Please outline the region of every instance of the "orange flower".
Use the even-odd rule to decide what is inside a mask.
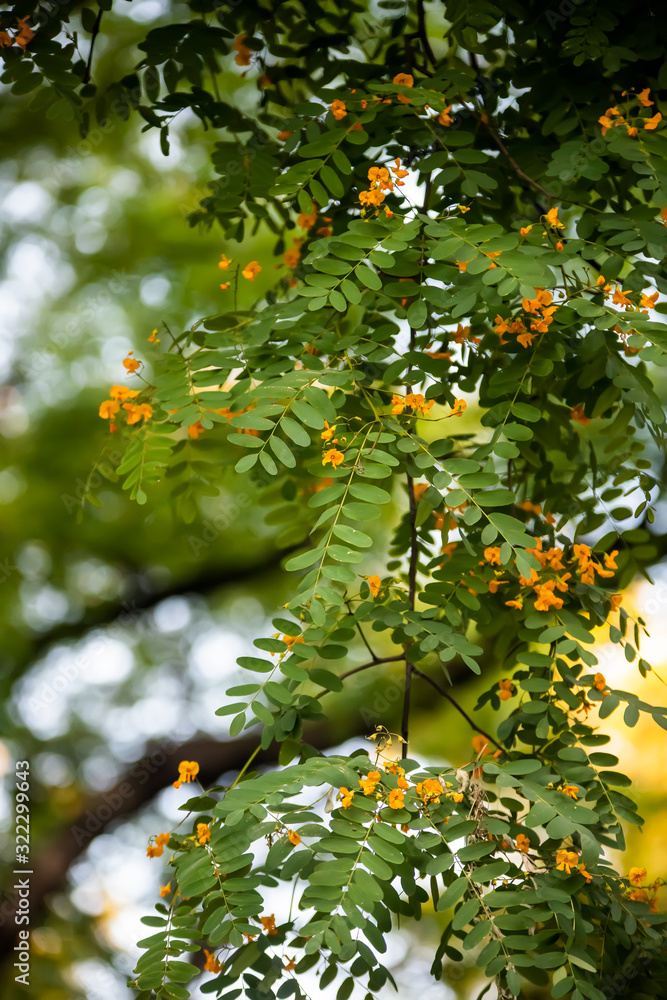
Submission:
[[[277,140],[283,142],[287,140],[293,133],[290,131],[283,130],[278,133]]]
[[[368,583],[371,593],[373,597],[377,597],[379,593],[381,586],[381,579],[378,575],[374,575],[368,578]]]
[[[224,252],[221,256],[221,260],[219,261],[218,266],[221,270],[228,270],[233,260],[227,258]]]
[[[203,949],[206,959],[203,969],[205,971],[217,973],[221,971],[223,966],[221,964],[216,958],[214,954],[206,949]]]
[[[556,246],[556,250],[558,251],[562,251],[563,249],[563,244],[561,241],[557,241]]]
[[[456,266],[458,267],[459,271],[463,273],[467,271],[468,262],[464,262],[456,262]]]
[[[504,603],[508,606],[517,610],[521,610],[523,607],[523,599],[519,598],[515,600],[509,600]]]
[[[401,809],[404,805],[404,793],[402,789],[398,788],[390,791],[388,798],[388,804],[391,809]]]
[[[484,559],[491,565],[501,565],[501,557],[500,547],[496,546],[486,547],[484,551]]]
[[[520,235],[525,237],[529,234],[532,228],[532,224],[525,227],[521,227],[520,230]]]
[[[642,867],[631,867],[629,873],[628,877],[631,884],[637,887],[640,887],[642,883],[647,876],[647,870]]]
[[[19,33],[14,37],[17,43],[24,51],[26,48],[28,43],[31,41],[35,34],[31,27],[27,23],[30,15],[19,19],[18,24],[20,29]]]
[[[275,914],[260,917],[262,925],[268,936],[274,936],[278,934],[275,922]]]
[[[640,104],[644,107],[649,107],[654,105],[654,101],[650,100],[648,96],[650,93],[650,88],[645,88],[637,95],[637,99]]]
[[[236,64],[240,66],[246,66],[250,64],[250,59],[252,54],[250,49],[244,44],[244,40],[248,36],[244,33],[237,36],[234,42],[233,48],[237,53],[235,60]]]
[[[585,864],[582,863],[577,866],[577,869],[581,875],[585,878],[586,882],[588,883],[592,882],[592,876],[587,870]]]
[[[404,398],[396,394],[392,394],[392,414],[398,415],[402,413],[405,408],[405,402]]]
[[[611,606],[612,604],[612,610],[614,610],[621,606],[623,599],[622,594],[614,594],[610,596]]]
[[[330,426],[328,422],[325,419],[325,430],[321,432],[321,439],[326,441],[330,441],[332,439],[336,429],[336,425]]]
[[[411,88],[414,84],[414,80],[411,74],[399,73],[394,77],[392,82],[396,85]],[[410,98],[402,94],[398,94],[397,97],[400,103],[410,104]]]
[[[290,829],[287,835],[288,839],[293,846],[297,846],[301,843],[301,839],[298,833]]]
[[[438,122],[443,126],[447,127],[453,124],[453,119],[449,113],[451,110],[452,105],[448,105],[439,115],[438,118]],[[466,208],[461,211],[467,211],[470,209]]]
[[[102,402],[99,408],[99,416],[103,419],[111,419],[119,410],[119,403],[110,399]]]
[[[178,766],[179,774],[179,778],[173,783],[173,787],[178,788],[184,783],[189,783],[195,779],[199,771],[199,764],[194,761],[181,761]]]
[[[642,308],[652,309],[655,308],[656,302],[659,296],[659,292],[656,291],[653,295],[649,296],[642,294],[641,297],[640,304]]]
[[[193,424],[188,427],[188,436],[196,440],[204,431],[205,429],[202,425],[200,420]]]
[[[510,699],[514,695],[512,681],[509,679],[501,679],[498,684],[499,691],[498,696],[502,701]]]
[[[557,870],[564,870],[568,875],[571,873],[571,869],[577,865],[578,859],[578,854],[573,851],[569,851],[562,849],[557,852],[556,858],[557,864]]]
[[[13,38],[8,32],[4,31],[0,31],[0,47],[10,47],[13,43]]]
[[[167,833],[162,833],[155,836],[155,844],[148,847],[147,852],[147,856],[152,858],[161,856],[164,850],[164,846],[168,843],[171,834]]]
[[[583,404],[578,403],[571,409],[570,416],[571,420],[585,426],[589,425],[591,421],[585,414]]]
[[[454,406],[451,410],[449,416],[460,417],[467,408],[467,404],[465,400],[461,399],[455,399]]]
[[[294,269],[298,266],[301,255],[300,250],[296,247],[291,247],[283,253],[283,258],[284,262],[289,268]]]
[[[644,121],[644,130],[655,130],[662,118],[662,114],[658,111],[653,117],[649,119]]]
[[[366,777],[359,779],[359,784],[364,795],[366,796],[375,794],[377,786],[381,779],[380,771],[370,771]]]
[[[259,274],[262,269],[257,261],[251,261],[241,273],[246,280],[253,281],[255,277]]]
[[[197,823],[197,834],[198,842],[201,846],[210,841],[210,828],[208,824],[204,823]]]
[[[517,835],[515,843],[518,850],[522,853],[527,854],[530,849],[530,842],[528,837],[521,833]]]
[[[565,784],[560,790],[563,794],[577,801],[579,791],[578,786],[570,785]]]
[[[159,892],[161,897],[164,898],[168,896],[171,892],[171,882],[164,886],[160,886]]]
[[[330,463],[334,469],[344,461],[344,453],[334,448],[333,448],[324,453],[322,460],[322,464],[323,466]]]
[[[436,779],[426,779],[425,781],[417,783],[415,790],[417,794],[425,804],[432,802],[438,805],[441,795],[445,792],[442,784]]]
[[[348,789],[342,786],[339,790],[338,799],[341,800],[341,806],[344,810],[351,806],[355,792]]]
[[[334,117],[338,121],[347,116],[347,110],[345,102],[338,100],[334,100],[330,106],[330,109]]]
[[[133,351],[128,352],[128,357],[123,360],[123,365],[129,373],[134,373],[141,366],[141,362],[131,357]]]
[[[290,651],[294,643],[304,643],[304,639],[302,635],[298,635],[294,636],[286,634],[282,636],[282,640]]]
[[[558,215],[559,207],[553,207],[547,212],[545,217],[548,224],[555,228],[559,228],[560,229],[565,228],[563,223],[558,219]]]
[[[475,752],[479,754],[484,752],[489,745],[488,738],[480,734],[476,734],[472,739],[472,745]]]

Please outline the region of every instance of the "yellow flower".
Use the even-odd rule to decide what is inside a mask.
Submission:
[[[404,803],[404,792],[399,788],[390,791],[388,799],[388,804],[391,809],[399,809],[403,807]]]
[[[629,873],[628,877],[631,884],[639,888],[647,875],[647,870],[642,867],[631,867]]]
[[[381,579],[378,575],[374,575],[368,578],[368,583],[371,593],[373,597],[377,597],[379,593],[381,585]]]
[[[210,828],[208,824],[204,823],[197,823],[197,832],[198,842],[201,846],[210,841]]]
[[[336,424],[330,427],[329,423],[325,419],[325,430],[321,434],[321,439],[327,441],[331,440],[336,429]]]
[[[345,102],[338,100],[334,100],[331,105],[330,109],[335,119],[339,121],[343,119],[348,114]]]
[[[259,274],[262,269],[257,261],[251,261],[241,273],[246,280],[253,281],[255,277]]]
[[[344,453],[334,448],[326,451],[322,459],[322,464],[323,466],[329,463],[335,468],[341,464],[344,460]]]
[[[578,860],[578,854],[575,852],[562,849],[557,852],[556,858],[557,864],[557,870],[564,870],[569,875],[571,872],[572,867],[576,867]]]
[[[294,846],[298,846],[301,842],[301,839],[298,833],[290,829],[287,835],[288,839]]]
[[[522,853],[528,853],[530,849],[530,842],[527,836],[521,833],[517,835],[515,843],[518,850]]]
[[[194,761],[181,761],[178,766],[179,774],[179,778],[172,784],[176,788],[180,788],[181,784],[191,782],[197,775],[199,771],[199,764]]]

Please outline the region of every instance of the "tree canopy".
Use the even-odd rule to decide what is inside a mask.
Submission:
[[[175,741],[154,768],[182,794],[182,820],[151,838],[147,854],[169,864],[130,985],[142,1000],[200,995],[297,998],[335,983],[336,997],[389,995],[395,980],[388,957],[396,930],[429,915],[439,928],[428,964],[437,981],[449,965],[474,961],[479,995],[607,1000],[611,996],[662,997],[667,973],[658,874],[620,862],[628,828],[643,823],[621,760],[609,751],[605,720],[617,712],[631,730],[645,714],[660,735],[667,727],[667,708],[641,697],[654,669],[641,652],[647,620],[626,607],[623,591],[658,565],[666,550],[659,517],[664,491],[664,369],[666,361],[667,140],[660,106],[667,83],[667,29],[655,8],[591,0],[547,10],[538,3],[379,0],[165,4],[155,24],[142,15],[130,28],[106,0],[94,6],[17,3],[0,11],[2,82],[10,91],[14,128],[66,129],[69,143],[54,162],[101,163],[109,141],[137,157],[138,124],[164,154],[197,146],[196,187],[165,195],[157,166],[139,194],[129,259],[144,261],[164,239],[171,283],[179,284],[197,245],[197,295],[183,295],[172,317],[145,297],[130,346],[113,358],[113,384],[102,392],[95,377],[78,416],[96,458],[62,456],[78,486],[61,493],[67,526],[95,549],[135,567],[135,603],[113,588],[84,612],[57,620],[42,646],[139,612],[167,596],[265,576],[280,565],[287,573],[270,583],[273,610],[232,673],[233,686],[208,696],[230,727],[223,747]],[[442,702],[469,728],[465,755],[452,754],[444,725],[430,750],[420,748],[418,726]],[[20,686],[41,645],[10,614],[7,680]],[[601,639],[618,646],[637,674],[630,691],[609,684],[596,650]],[[72,333],[53,340],[72,381],[86,382]],[[162,560],[174,585],[140,581],[146,565]],[[133,279],[122,273],[117,296],[132,312]],[[72,861],[84,843],[71,831],[63,851]],[[9,709],[15,740],[26,735]],[[181,548],[162,553],[174,531]],[[148,634],[143,657],[157,659]],[[337,745],[353,733],[370,741]],[[263,536],[249,527],[263,515]]]

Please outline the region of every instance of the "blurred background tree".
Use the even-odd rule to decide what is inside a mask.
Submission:
[[[42,1000],[115,999],[129,995],[124,983],[134,964],[140,917],[156,894],[160,873],[145,857],[145,839],[177,818],[178,796],[170,789],[178,759],[199,759],[205,784],[240,766],[247,744],[226,745],[227,723],[214,715],[236,670],[234,662],[266,628],[271,611],[285,599],[281,560],[300,535],[264,521],[256,481],[223,467],[215,495],[197,500],[190,524],[179,519],[166,489],[146,509],[131,502],[114,481],[115,443],[95,414],[109,384],[121,379],[121,359],[164,321],[176,329],[221,309],[217,258],[234,250],[218,229],[191,228],[186,220],[207,193],[213,137],[187,109],[171,125],[169,157],[163,156],[157,130],[144,131],[136,115],[82,139],[76,123],[29,110],[25,100],[1,85],[0,248],[3,283],[0,289],[0,539],[0,620],[3,691],[1,764],[10,779],[17,758],[31,761],[32,849],[34,862],[32,995]],[[622,759],[652,833],[630,830],[628,862],[656,872],[667,848],[661,782],[667,762],[662,731],[644,721],[630,732],[612,719]],[[158,0],[140,0],[108,11],[96,51],[96,78],[101,85],[131,71],[148,22],[172,21],[181,7]],[[402,931],[391,960],[403,997],[470,996],[477,972],[456,966],[440,985],[430,982],[421,958],[437,942],[439,917],[432,915],[418,938]],[[396,722],[400,689],[389,671],[355,688],[356,704],[339,702],[330,730],[312,736],[323,747],[362,739],[376,722]],[[627,601],[647,619],[654,638],[644,654],[659,672],[665,658],[667,511],[662,501],[644,553],[659,586],[631,585]],[[464,760],[471,736],[461,717],[417,686],[417,744],[422,754]],[[12,967],[14,891],[8,870],[0,908],[3,997],[21,996]],[[228,68],[217,77],[223,96],[241,106],[254,101],[259,83],[240,67]],[[600,652],[609,682],[637,686],[636,669],[615,650]],[[12,781],[0,799],[2,834],[8,854],[13,834]],[[243,250],[269,260],[275,237],[261,228]],[[660,680],[655,675],[641,692],[647,700],[663,700]],[[474,701],[477,681],[465,672],[465,701]],[[268,288],[273,280],[268,268],[256,284]],[[379,530],[389,535],[391,511]],[[476,426],[472,408],[464,419]],[[258,289],[247,289],[248,305]]]

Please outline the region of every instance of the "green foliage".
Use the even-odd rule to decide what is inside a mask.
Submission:
[[[228,242],[265,226],[288,265],[252,311],[238,307],[239,286],[254,279],[244,247],[227,245],[223,276],[230,309],[202,320],[149,354],[142,395],[153,415],[136,425],[117,418],[128,448],[117,472],[139,503],[150,503],[151,485],[168,476],[187,520],[198,493],[215,492],[215,463],[233,463],[238,477],[261,474],[270,523],[285,523],[283,543],[298,545],[285,564],[296,580],[273,635],[254,641],[262,656],[240,657],[239,666],[262,677],[229,690],[230,736],[257,730],[259,747],[282,743],[279,773],[242,773],[233,784],[185,803],[186,821],[171,835],[172,904],[159,903],[133,983],[143,996],[185,997],[199,966],[179,959],[207,944],[223,967],[201,989],[223,997],[304,996],[298,974],[316,968],[323,988],[339,976],[341,1000],[360,982],[371,997],[393,980],[381,960],[391,928],[429,908],[442,915],[444,931],[431,968],[435,977],[469,950],[502,997],[520,996],[528,983],[574,1000],[603,1000],[602,979],[639,955],[652,955],[641,995],[664,995],[664,916],[651,911],[649,893],[614,868],[606,851],[624,847],[624,824],[642,822],[599,723],[622,704],[629,728],[646,711],[665,730],[667,714],[630,692],[609,689],[591,647],[600,629],[646,674],[651,668],[638,654],[643,620],[632,621],[615,596],[653,557],[649,528],[661,484],[653,460],[663,445],[665,413],[654,383],[667,347],[659,295],[665,291],[667,143],[657,107],[632,88],[665,88],[663,28],[622,4],[545,28],[542,6],[451,2],[425,9],[420,0],[373,20],[361,4],[293,4],[193,5],[193,20],[150,30],[136,73],[114,85],[121,117],[134,107],[166,140],[171,117],[187,107],[216,131],[211,192],[190,221],[220,225]],[[476,735],[474,757],[460,769],[413,760],[409,722],[411,680],[424,677],[468,718],[449,692],[450,665],[459,660],[476,675],[489,643],[507,678],[488,686],[476,707],[517,699],[492,736]],[[320,756],[308,744],[303,725],[326,721],[326,696],[354,683],[350,675],[391,660],[405,663],[400,767],[391,756],[392,737],[379,726],[376,755]],[[261,74],[256,108],[244,111],[220,99],[215,74],[235,50],[237,63]],[[32,90],[25,64],[41,65],[58,43],[43,33],[23,52],[9,51],[5,81]],[[283,881],[292,884],[293,902],[283,920],[266,913],[267,897]],[[72,83],[77,64],[54,87],[77,113],[90,94]],[[399,511],[386,559],[373,521],[393,504]],[[340,668],[357,633],[368,647],[370,662],[349,671]],[[373,653],[374,633],[384,633],[390,656]]]

